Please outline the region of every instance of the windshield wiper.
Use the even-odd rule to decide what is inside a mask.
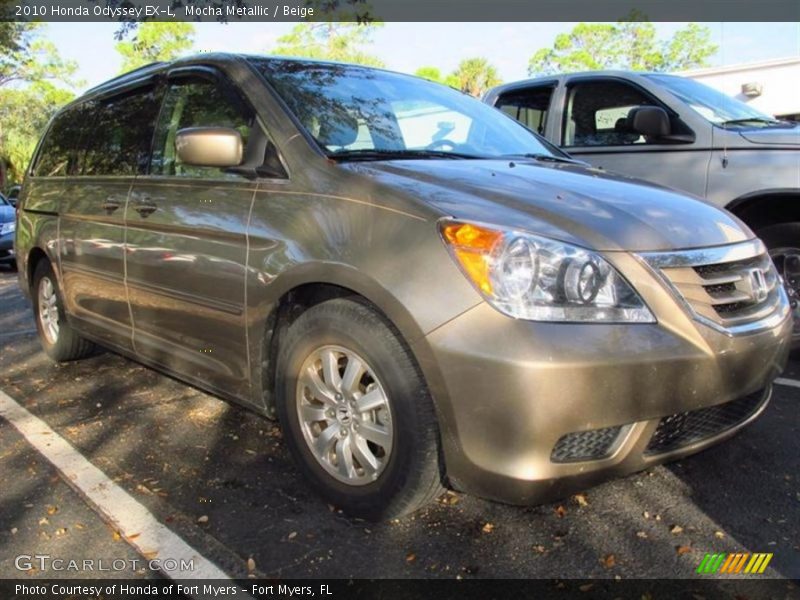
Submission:
[[[732,125],[752,123],[762,123],[766,124],[775,125],[783,124],[786,122],[778,120],[761,117],[751,117],[747,118],[744,118],[727,120],[722,122],[721,125]]]
[[[391,150],[393,149],[360,149],[358,150],[347,150],[329,153],[328,157],[334,160],[379,160],[402,159],[438,159],[442,158],[451,159],[480,159],[485,157],[468,154],[447,151],[403,149]]]
[[[503,155],[504,158],[528,158],[544,162],[553,162],[584,165],[587,164],[583,161],[551,154],[539,153],[526,153],[522,154],[515,154]]]

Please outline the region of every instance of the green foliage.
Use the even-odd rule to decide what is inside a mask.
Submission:
[[[76,85],[80,82],[73,81],[77,66],[73,61],[63,61],[52,43],[41,38],[42,24],[32,23],[0,22],[0,126],[0,179],[4,184],[10,181],[20,181],[41,133],[52,114],[75,95],[70,90],[62,88],[59,84]]]
[[[177,58],[191,49],[194,43],[195,28],[192,23],[182,22],[146,22],[139,25],[134,39],[118,42],[115,47],[117,51],[123,58],[121,72],[126,72],[151,63],[161,61],[168,61]]]
[[[435,82],[439,83],[443,83],[444,80],[441,73],[440,69],[430,66],[424,66],[417,69],[414,74],[415,76]]]
[[[490,88],[500,84],[502,81],[497,70],[486,58],[480,57],[473,57],[461,61],[458,67],[451,76],[456,88],[475,97],[480,97]]]
[[[711,43],[708,28],[692,23],[681,29],[669,40],[658,40],[653,24],[644,20],[642,14],[634,11],[627,21],[621,21],[615,24],[595,23],[580,23],[569,33],[558,34],[552,48],[539,49],[530,59],[528,69],[529,75],[538,75],[588,70],[619,69],[642,71],[671,71],[706,66],[706,60],[717,51],[717,46]]]
[[[59,81],[70,84],[77,69],[77,63],[63,60],[52,43],[43,39],[39,35],[43,26],[38,23],[13,23],[3,22],[0,27],[0,88],[12,82],[27,83],[48,80]]]
[[[458,80],[455,74],[443,75],[438,68],[430,66],[422,66],[415,73],[416,76],[438,83],[452,87],[458,88],[459,84]]]
[[[452,87],[477,97],[481,96],[492,87],[500,84],[501,80],[496,68],[488,62],[487,58],[479,57],[462,60],[457,69],[448,75],[443,75],[439,68],[431,66],[422,66],[415,71],[416,76]]]
[[[329,60],[381,67],[385,64],[378,58],[366,52],[363,47],[371,43],[371,37],[374,30],[383,25],[378,23],[362,24],[347,22],[335,22],[313,23],[305,22],[295,26],[291,32],[279,38],[276,47],[271,50],[270,54]]]
[[[40,81],[19,89],[5,89],[0,97],[0,162],[4,163],[1,168],[6,169],[8,181],[17,182],[22,180],[24,170],[29,162],[38,140],[49,120],[56,110],[73,99],[74,95],[71,91],[60,88],[48,81]]]

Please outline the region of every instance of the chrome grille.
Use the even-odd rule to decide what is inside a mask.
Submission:
[[[783,319],[788,312],[788,304],[777,272],[761,240],[753,240],[744,243],[721,247],[664,253],[648,253],[641,256],[668,284],[685,303],[694,316],[703,322],[732,333],[742,329],[752,330],[754,324],[772,325],[776,318]]]

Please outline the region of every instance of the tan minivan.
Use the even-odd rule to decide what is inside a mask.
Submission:
[[[586,167],[495,109],[441,85],[404,75],[358,66],[291,59],[208,54],[167,64],[150,65],[97,87],[59,112],[39,145],[21,193],[16,240],[21,285],[31,296],[43,347],[55,361],[85,357],[99,344],[279,420],[298,466],[332,504],[376,520],[413,511],[440,494],[443,485],[511,503],[537,502],[702,449],[731,435],[765,410],[774,377],[785,364],[792,326],[788,301],[764,246],[745,225],[723,210],[669,190]]]

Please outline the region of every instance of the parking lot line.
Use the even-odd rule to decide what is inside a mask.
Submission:
[[[68,484],[79,493],[90,506],[117,530],[124,539],[149,561],[160,560],[160,573],[171,579],[202,579],[231,580],[227,574],[191,547],[181,538],[157,520],[149,510],[138,502],[96,467],[43,421],[32,414],[4,392],[0,390],[0,415],[16,428],[24,438],[58,470]]]
[[[800,381],[792,379],[784,378],[778,378],[773,382],[776,384],[785,386],[794,387],[800,388]]]

